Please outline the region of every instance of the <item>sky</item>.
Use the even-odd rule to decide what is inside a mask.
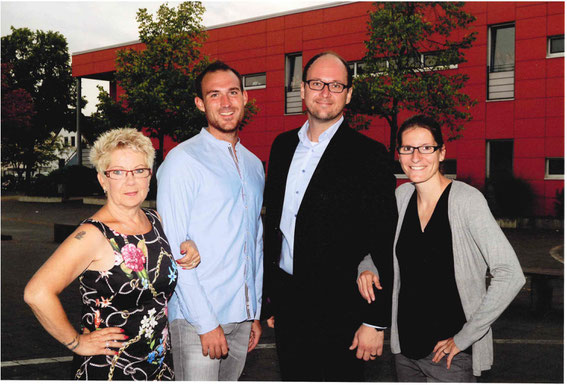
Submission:
[[[32,30],[57,31],[64,35],[68,42],[70,54],[138,40],[136,13],[139,8],[147,8],[152,15],[166,1],[62,1],[58,2],[48,1],[2,1],[0,2],[1,30],[1,37],[10,34],[11,26],[18,28],[26,27]],[[203,19],[204,26],[209,27],[230,22],[333,2],[328,0],[222,0],[202,1],[206,9]],[[107,84],[85,78],[82,83],[82,93],[89,101],[83,113],[90,114],[96,109],[97,84],[101,84],[108,90]],[[176,6],[180,1],[168,1],[169,6]]]

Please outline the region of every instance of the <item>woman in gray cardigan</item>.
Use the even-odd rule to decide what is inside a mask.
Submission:
[[[438,169],[446,153],[439,124],[433,119],[419,114],[405,121],[398,132],[398,149],[401,166],[412,183],[405,183],[395,190],[399,215],[394,246],[394,283],[391,340],[391,348],[395,356],[398,380],[415,382],[430,381],[471,382],[485,370],[490,369],[493,359],[492,335],[490,326],[507,307],[526,282],[516,254],[493,217],[482,194],[476,189],[464,183],[446,178]],[[360,265],[358,283],[361,294],[369,302],[374,299],[372,285],[379,286],[376,268],[367,257]],[[492,277],[486,289],[486,274],[488,269]]]

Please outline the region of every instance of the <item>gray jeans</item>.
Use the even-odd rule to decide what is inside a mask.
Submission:
[[[184,319],[177,319],[170,323],[170,330],[175,376],[176,381],[237,381],[243,370],[246,358],[252,322],[248,321],[237,323],[222,324],[229,350],[228,357],[220,359],[212,359],[208,356],[203,356],[200,338],[195,328]]]
[[[397,378],[398,382],[476,382],[476,378],[473,374],[472,365],[472,355],[462,352],[454,356],[449,371],[446,367],[446,357],[437,363],[432,362],[435,353],[431,352],[427,357],[417,360],[408,358],[401,354],[394,354],[395,359]]]

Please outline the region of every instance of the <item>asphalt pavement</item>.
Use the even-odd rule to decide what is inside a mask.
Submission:
[[[1,380],[62,380],[70,378],[70,352],[45,332],[23,300],[23,289],[33,274],[58,246],[54,241],[54,223],[75,225],[98,210],[100,206],[84,205],[79,201],[60,203],[37,203],[19,202],[13,197],[3,195],[1,205],[2,228],[1,263]],[[504,230],[519,256],[522,267],[528,269],[542,269],[555,272],[555,278],[547,279],[547,290],[552,289],[550,306],[539,307],[532,288],[531,277],[511,305],[493,325],[494,343],[494,365],[492,369],[483,373],[480,382],[549,383],[562,383],[564,379],[564,348],[563,344],[564,310],[564,297],[562,247],[564,242],[563,231],[549,230]],[[279,381],[280,377],[273,333],[264,323],[264,331],[258,348],[249,354],[245,368],[240,380],[247,381]],[[382,357],[365,365],[365,380],[378,382],[394,382],[393,357],[387,345]],[[81,307],[77,281],[61,293],[61,300],[71,322],[78,327]],[[3,240],[9,235],[12,240]],[[313,354],[322,354],[314,349]]]

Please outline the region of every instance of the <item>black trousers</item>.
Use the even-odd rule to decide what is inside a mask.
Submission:
[[[283,381],[327,381],[358,382],[363,381],[363,361],[356,358],[356,351],[349,350],[356,328],[351,324],[335,322],[341,317],[330,317],[319,311],[317,305],[311,306],[304,301],[306,289],[299,286],[295,283],[293,277],[280,270],[279,282],[284,290],[278,297],[278,303],[276,307],[275,328],[276,345],[280,367],[281,376]],[[348,309],[333,309],[337,312],[346,312]]]

